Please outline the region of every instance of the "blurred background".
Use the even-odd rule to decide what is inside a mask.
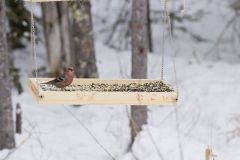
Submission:
[[[18,111],[15,106],[21,106],[22,118],[22,133],[10,137],[11,144],[7,147],[1,146],[0,160],[74,160],[78,159],[91,160],[109,160],[115,158],[121,160],[186,160],[190,159],[203,160],[205,156],[205,150],[207,146],[212,146],[216,155],[215,160],[236,159],[240,156],[239,148],[240,144],[240,46],[240,0],[204,0],[200,1],[188,0],[170,0],[168,4],[171,27],[165,20],[164,1],[158,0],[152,0],[141,2],[146,5],[146,16],[138,21],[143,20],[145,32],[142,39],[145,43],[139,42],[144,48],[147,72],[145,77],[136,76],[133,69],[134,47],[138,45],[132,37],[134,33],[133,4],[139,2],[135,0],[100,0],[83,1],[83,3],[67,2],[30,3],[13,0],[5,0],[7,46],[9,59],[8,68],[0,67],[9,71],[9,86],[6,90],[12,95],[9,101],[13,108],[13,118],[14,126],[16,121],[15,112]],[[108,79],[135,78],[161,79],[161,72],[163,68],[163,79],[175,87],[173,59],[175,59],[177,74],[177,81],[179,88],[179,99],[177,105],[173,107],[165,106],[148,106],[147,117],[147,122],[132,143],[129,115],[130,106],[98,106],[94,105],[82,106],[67,106],[69,111],[79,118],[88,128],[107,151],[100,147],[76,119],[67,112],[64,105],[54,106],[41,106],[31,97],[27,87],[27,79],[35,76],[36,62],[39,77],[54,77],[60,74],[67,66],[74,66],[77,78],[104,78]],[[36,38],[36,60],[31,51],[31,9],[32,9],[35,23],[34,27]],[[172,30],[173,44],[167,30]],[[165,57],[164,68],[162,66],[162,58],[163,52]],[[2,85],[5,86],[5,79],[0,76]],[[5,98],[0,98],[0,102],[4,103]],[[136,64],[136,69],[142,65]],[[1,94],[6,93],[3,89]],[[3,120],[1,126],[5,125]]]

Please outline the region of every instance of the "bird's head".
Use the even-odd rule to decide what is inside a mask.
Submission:
[[[68,67],[66,71],[69,75],[70,74],[74,75],[74,71],[73,67]]]
[[[75,72],[74,71],[73,67],[68,67],[67,70],[71,72]]]

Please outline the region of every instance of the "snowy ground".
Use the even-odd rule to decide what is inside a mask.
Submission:
[[[129,125],[126,110],[126,106],[83,106],[78,108],[69,106],[43,106],[36,103],[27,90],[26,79],[29,74],[29,66],[22,65],[30,62],[29,54],[26,52],[18,51],[24,54],[15,54],[17,60],[17,66],[22,67],[22,81],[25,85],[25,92],[19,96],[13,91],[13,101],[15,105],[19,101],[23,110],[23,134],[16,136],[17,144],[18,148],[11,153],[8,158],[10,160],[74,160],[78,159],[89,160],[109,160],[111,159],[95,142],[82,126],[69,113],[66,108],[75,114],[91,131],[108,151],[120,160],[134,160],[133,155],[141,160],[154,160],[161,159],[159,155],[165,160],[204,160],[204,149],[211,143],[217,154],[216,160],[237,159],[240,155],[239,149],[240,145],[240,138],[233,139],[228,142],[230,135],[227,133],[233,129],[230,119],[236,114],[240,112],[240,75],[240,65],[221,62],[207,62],[200,64],[193,60],[178,58],[176,60],[178,71],[180,94],[178,105],[174,107],[153,106],[149,107],[149,117],[148,124],[137,138],[137,140],[133,147],[133,154],[126,153],[130,136]],[[129,77],[130,69],[130,52],[126,52],[118,53],[104,46],[100,43],[96,43],[98,64],[101,77],[108,78],[124,78]],[[154,54],[149,56],[149,78],[160,78],[160,57]],[[165,79],[173,84],[173,75],[170,57],[166,57],[166,64]],[[6,150],[0,152],[0,159],[2,160],[10,152]],[[157,146],[158,153],[153,145],[149,135],[149,130]],[[39,66],[43,64],[44,57],[41,57]]]
[[[191,14],[201,9],[209,13],[199,22],[185,22],[181,25],[187,26],[192,31],[201,35],[209,35],[209,41],[205,43],[198,43],[194,42],[186,35],[182,33],[178,33],[178,40],[177,49],[180,56],[186,58],[177,58],[176,62],[180,93],[178,105],[174,107],[153,106],[149,107],[149,117],[148,124],[137,138],[137,140],[133,147],[133,154],[126,153],[130,137],[129,123],[126,111],[127,106],[87,106],[77,107],[58,105],[60,106],[43,106],[36,103],[27,90],[27,80],[33,68],[32,60],[28,49],[15,52],[16,66],[21,68],[22,84],[24,84],[25,92],[20,96],[13,90],[13,104],[20,103],[23,110],[23,135],[16,135],[17,149],[12,151],[5,150],[0,152],[0,160],[6,159],[11,160],[108,160],[112,159],[100,148],[86,131],[73,116],[69,114],[68,109],[75,114],[91,131],[94,135],[107,150],[119,160],[134,160],[133,156],[141,160],[204,160],[204,151],[207,145],[212,145],[217,155],[216,160],[225,160],[238,159],[240,156],[240,138],[230,139],[231,135],[230,132],[235,128],[231,120],[235,116],[240,114],[240,67],[238,55],[224,46],[218,47],[220,58],[230,59],[229,61],[238,63],[230,64],[223,61],[215,62],[209,61],[199,62],[199,60],[188,58],[193,56],[194,51],[200,59],[205,52],[212,46],[221,31],[224,27],[225,23],[233,13],[228,7],[228,2],[215,0],[209,1],[203,1],[187,0],[187,12]],[[101,78],[130,78],[130,52],[128,51],[119,53],[104,46],[99,41],[96,45],[98,66]],[[111,1],[109,10],[105,9],[105,3],[94,0],[93,13],[100,16],[109,16],[108,23],[112,23],[118,9],[121,4],[116,1]],[[149,78],[160,78],[161,58],[156,54],[151,54],[149,57]],[[160,24],[154,24],[153,29],[154,35],[153,35],[156,53],[160,52],[161,27]],[[173,70],[171,61],[171,57],[166,57],[165,78],[169,83],[174,84]],[[46,57],[44,53],[43,46],[38,46],[38,58],[39,66],[46,65]],[[158,10],[161,5],[159,0],[151,1],[152,9]],[[152,142],[150,134],[156,143],[157,151]],[[95,31],[101,29],[95,22]],[[101,36],[97,40],[102,41]],[[231,29],[228,34],[231,36]],[[236,50],[239,52],[239,45]]]

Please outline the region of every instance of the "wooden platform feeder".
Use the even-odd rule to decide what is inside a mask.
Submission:
[[[175,105],[177,100],[177,93],[169,86],[165,83],[161,81],[157,80],[134,79],[112,80],[88,79],[74,79],[72,85],[67,87],[63,90],[62,90],[51,85],[41,84],[52,79],[53,78],[29,78],[29,88],[31,92],[36,99],[40,104],[68,104],[73,105],[96,104],[133,105]],[[164,89],[166,91],[160,91]]]

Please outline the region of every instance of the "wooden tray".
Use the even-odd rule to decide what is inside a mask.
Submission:
[[[30,91],[37,101],[41,104],[66,104],[75,105],[94,104],[98,104],[102,105],[106,104],[121,105],[175,105],[177,101],[177,94],[175,91],[171,92],[127,92],[93,91],[45,91],[41,88],[39,84],[53,79],[51,78],[29,78],[29,87]],[[137,79],[131,79],[113,80],[91,79],[74,79],[73,85],[79,85],[77,84],[85,85],[89,85],[93,83],[117,84],[128,84],[133,83],[142,84],[146,83],[159,81],[160,80]]]

